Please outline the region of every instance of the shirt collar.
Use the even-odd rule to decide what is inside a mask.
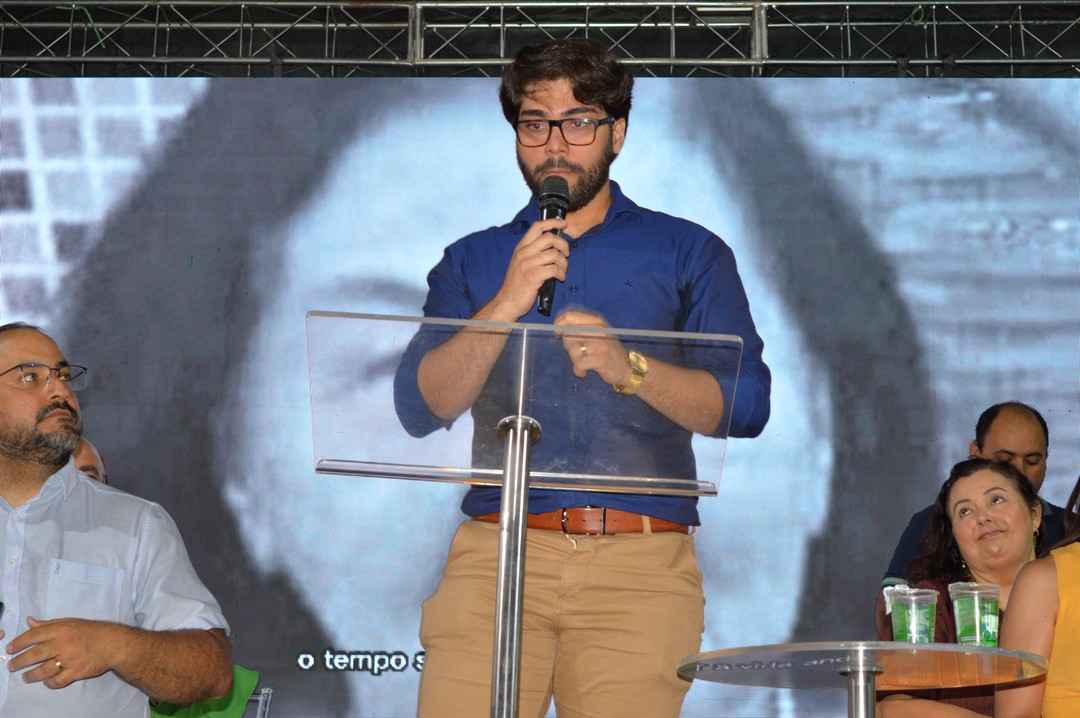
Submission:
[[[28,506],[35,503],[48,501],[55,497],[59,497],[65,501],[78,482],[78,472],[72,455],[67,464],[55,473],[48,477],[39,490],[38,494],[26,502],[23,506]],[[6,501],[0,501],[4,507],[9,507]]]
[[[598,227],[594,227],[591,232],[601,231],[622,215],[626,215],[633,218],[637,222],[641,222],[642,210],[638,205],[624,195],[617,182],[610,180],[609,182],[612,201],[604,220]],[[522,235],[532,223],[539,219],[540,213],[537,199],[534,195],[530,201],[515,217],[511,223],[511,229],[515,234]]]
[[[78,482],[78,472],[73,454],[69,459],[68,463],[58,471],[48,478],[39,493],[39,497],[44,498],[52,495],[52,493],[57,491],[61,492],[65,500],[70,494]]]

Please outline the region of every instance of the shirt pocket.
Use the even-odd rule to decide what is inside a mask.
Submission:
[[[85,564],[63,559],[51,559],[45,605],[46,619],[73,618],[118,622],[120,615],[120,600],[124,575],[123,569]]]

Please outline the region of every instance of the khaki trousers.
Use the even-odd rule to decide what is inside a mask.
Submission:
[[[560,532],[529,529],[526,547],[519,717],[544,718],[553,696],[559,718],[677,717],[690,683],[676,675],[678,660],[699,652],[703,628],[704,600],[693,535],[669,533],[604,536],[567,536]],[[445,573],[436,591],[424,604],[420,638],[426,653],[419,697],[419,718],[483,718],[490,714],[494,610],[497,563],[498,525],[468,520],[460,526],[451,545]]]

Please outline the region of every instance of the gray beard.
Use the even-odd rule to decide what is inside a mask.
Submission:
[[[18,430],[12,432],[0,430],[0,454],[10,459],[58,468],[65,465],[80,440],[80,432],[73,427],[50,432]]]

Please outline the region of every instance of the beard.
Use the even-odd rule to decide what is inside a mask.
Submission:
[[[0,423],[0,454],[11,459],[59,468],[65,464],[79,442],[81,435],[81,420],[77,410],[65,402],[51,404],[39,411],[34,425],[28,427],[6,422]],[[36,426],[51,412],[61,408],[70,411],[72,418],[71,423],[50,431],[43,431]]]
[[[573,172],[577,179],[576,184],[570,189],[568,211],[572,212],[580,210],[593,200],[608,181],[610,167],[618,155],[614,152],[612,138],[609,136],[603,152],[592,166],[587,168],[581,165],[559,157],[550,158],[532,170],[526,166],[519,153],[517,159],[518,165],[529,188],[536,197],[540,194],[544,173],[557,169]]]

